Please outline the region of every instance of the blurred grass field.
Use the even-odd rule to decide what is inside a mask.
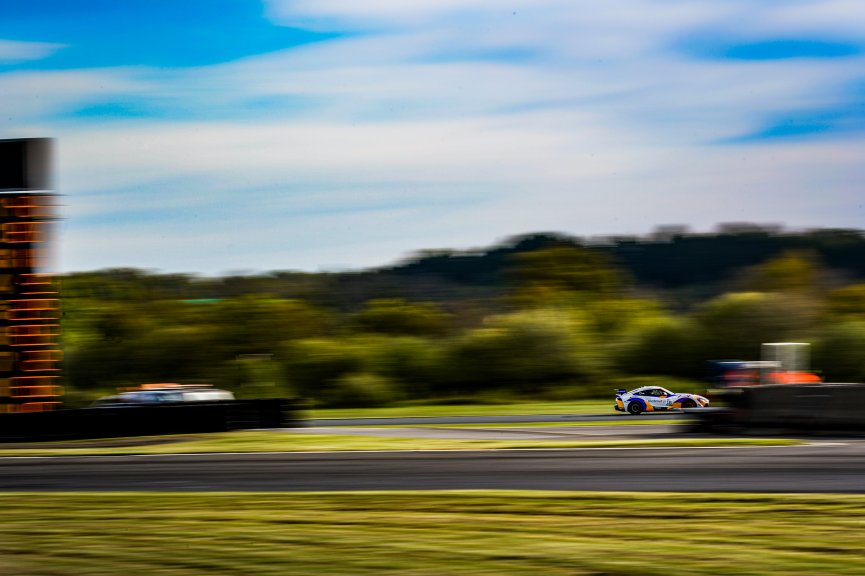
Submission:
[[[7,445],[0,444],[0,457],[160,454],[287,452],[353,451],[412,450],[481,450],[504,449],[559,448],[690,447],[755,446],[801,444],[801,440],[765,438],[696,438],[588,440],[584,439],[490,440],[440,439],[403,437],[387,437],[341,434],[310,434],[287,431],[237,431],[202,435],[183,435],[99,441],[76,441]]]
[[[493,492],[263,493],[5,493],[0,496],[4,522],[0,523],[0,576],[86,576],[128,574],[187,576],[254,574],[259,575],[479,575],[570,576],[587,575],[865,574],[865,552],[860,541],[865,518],[865,495],[776,495]]]
[[[405,405],[376,408],[312,409],[306,412],[307,417],[316,419],[335,418],[394,417],[479,416],[526,415],[597,414],[617,414],[613,407],[613,396],[608,399],[578,400],[574,401],[509,403],[475,404],[431,404]]]
[[[504,428],[508,429],[519,428],[551,428],[574,427],[590,427],[653,426],[671,426],[684,423],[680,420],[659,416],[648,418],[632,418],[624,417],[615,421],[566,421],[544,422],[491,423],[467,424],[413,424],[409,427],[418,428],[489,429]],[[407,425],[393,425],[389,424],[383,425],[376,424],[376,427],[392,428],[399,427],[404,427]]]

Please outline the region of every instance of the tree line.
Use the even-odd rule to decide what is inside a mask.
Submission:
[[[475,253],[424,253],[396,267],[345,273],[279,272],[209,278],[124,269],[69,274],[62,278],[64,310],[64,377],[70,402],[85,402],[120,387],[149,382],[207,383],[232,390],[240,396],[303,396],[322,406],[372,406],[411,401],[465,401],[501,397],[574,398],[605,396],[611,387],[649,382],[698,387],[710,359],[758,359],[761,342],[800,341],[813,342],[813,366],[832,381],[865,381],[865,286],[855,265],[842,265],[811,245],[781,245],[738,267],[725,260],[717,277],[696,274],[693,283],[646,281],[645,271],[620,256],[628,244],[591,245],[555,235],[532,235]],[[662,268],[687,268],[687,258],[662,258],[656,254],[690,242],[683,237],[646,243],[645,250],[664,261]],[[456,270],[468,269],[467,260],[486,270],[470,279],[447,271],[450,259]],[[849,246],[862,240],[809,233],[828,245]],[[754,239],[753,231],[738,234]]]

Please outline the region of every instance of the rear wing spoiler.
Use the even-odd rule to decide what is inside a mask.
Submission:
[[[625,389],[614,389],[616,395],[627,393]]]

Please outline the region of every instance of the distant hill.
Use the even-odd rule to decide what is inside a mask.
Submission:
[[[586,239],[554,233],[539,233],[516,236],[487,248],[469,251],[429,250],[418,253],[395,265],[350,272],[309,273],[290,271],[277,271],[254,275],[205,278],[181,274],[160,274],[134,269],[114,269],[68,274],[64,280],[64,293],[69,296],[114,300],[205,299],[231,298],[245,294],[269,294],[286,298],[299,298],[330,308],[345,311],[355,309],[372,298],[402,298],[495,308],[496,298],[504,293],[514,279],[511,272],[517,262],[514,255],[557,246],[577,246],[604,252],[632,278],[638,290],[668,294],[672,301],[685,305],[728,290],[744,270],[790,250],[808,251],[842,283],[865,282],[865,231],[849,229],[826,229],[792,232],[754,225],[728,226],[718,232],[698,234],[682,232],[658,234],[646,237],[616,237]]]
[[[378,273],[409,277],[429,277],[461,285],[487,286],[507,283],[507,271],[513,264],[513,254],[556,246],[572,246],[587,247],[607,253],[641,285],[663,289],[675,289],[695,285],[717,284],[732,279],[741,269],[761,263],[788,250],[801,250],[813,252],[824,265],[852,279],[865,279],[865,232],[851,229],[822,229],[799,232],[779,232],[776,228],[754,225],[737,225],[716,233],[693,234],[685,233],[646,237],[615,237],[588,240],[559,234],[543,233],[515,237],[483,251],[428,251],[393,266],[378,269]]]

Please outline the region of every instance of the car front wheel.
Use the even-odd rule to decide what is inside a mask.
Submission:
[[[643,409],[642,405],[638,402],[630,402],[627,409],[631,415],[638,415],[642,413]]]

